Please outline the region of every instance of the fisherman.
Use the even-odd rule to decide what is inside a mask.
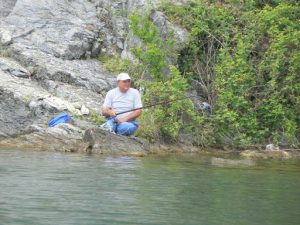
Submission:
[[[137,89],[131,88],[131,80],[130,76],[126,73],[120,73],[117,77],[117,87],[109,91],[106,96],[101,111],[102,115],[107,118],[107,122],[105,123],[105,127],[108,127],[110,131],[120,135],[128,136],[133,135],[138,128],[138,124],[136,120],[141,114],[142,110],[137,108],[142,108],[142,104],[141,97]],[[116,115],[121,112],[129,111],[134,109],[134,111],[129,112]]]

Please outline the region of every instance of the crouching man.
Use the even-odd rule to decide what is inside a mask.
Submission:
[[[120,73],[117,77],[117,87],[109,91],[108,92],[105,98],[105,100],[101,110],[103,116],[107,118],[106,124],[110,127],[111,131],[121,135],[129,136],[135,133],[138,128],[138,124],[136,118],[140,116],[142,110],[136,108],[142,108],[142,104],[141,97],[137,89],[131,88],[131,80],[130,76],[126,73]],[[118,115],[116,114],[126,111],[132,110],[134,109],[138,109],[133,111]]]

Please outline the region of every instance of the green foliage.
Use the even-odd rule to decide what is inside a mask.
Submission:
[[[139,125],[141,128],[137,130],[136,135],[143,138],[147,139],[152,143],[153,143],[161,138],[160,124],[158,123],[157,122],[156,115],[157,113],[155,108],[151,109],[147,109],[143,110],[142,116],[138,118]]]
[[[130,27],[134,34],[142,40],[144,44],[144,48],[135,48],[131,50],[139,61],[140,61],[144,68],[144,73],[148,75],[148,79],[143,80],[141,84],[145,89],[144,102],[145,105],[157,103],[166,103],[146,111],[140,120],[141,120],[141,124],[148,124],[146,127],[139,131],[139,135],[151,139],[161,137],[170,140],[176,140],[180,130],[185,127],[184,120],[184,115],[190,116],[194,116],[191,102],[188,100],[172,101],[176,99],[181,99],[185,97],[185,93],[188,87],[186,80],[182,77],[178,69],[174,66],[168,64],[166,52],[172,53],[172,49],[173,42],[171,37],[165,42],[160,39],[158,30],[146,16],[135,13],[130,16],[131,23]]]
[[[0,57],[12,57],[13,54],[11,50],[5,47],[0,44]]]
[[[171,35],[166,41],[162,41],[159,35],[158,29],[147,16],[134,13],[129,16],[130,20],[130,28],[136,36],[140,38],[143,42],[143,47],[138,47],[131,49],[131,50],[139,61],[144,66],[144,72],[150,75],[153,80],[159,81],[166,78],[164,70],[168,69],[168,63],[166,58],[168,53],[171,53],[174,48],[172,39]],[[170,54],[168,54],[169,58]]]
[[[235,143],[240,143],[244,144],[257,143],[268,140],[276,143],[280,143],[282,138],[287,138],[289,143],[293,144],[297,142],[296,137],[299,127],[300,106],[299,102],[300,86],[300,69],[299,65],[300,49],[300,9],[299,5],[280,4],[274,8],[268,6],[259,11],[254,11],[246,13],[243,18],[245,25],[243,33],[235,35],[236,46],[229,47],[223,50],[219,57],[219,63],[216,67],[218,77],[215,85],[219,96],[217,104],[216,120],[220,129],[220,135],[229,135]]]
[[[105,117],[104,117],[98,113],[94,111],[92,111],[90,116],[91,120],[94,124],[99,125],[103,124],[105,121]]]
[[[179,60],[179,67],[181,72],[189,81],[197,80],[202,95],[213,107],[213,114],[209,119],[205,118],[200,123],[200,128],[192,130],[199,136],[197,132],[201,132],[200,140],[214,136],[210,143],[230,144],[236,146],[241,146],[273,142],[285,145],[295,145],[300,143],[297,139],[300,135],[300,75],[300,7],[297,1],[289,0],[281,1],[277,0],[259,1],[238,1],[234,0],[222,1],[190,1],[183,6],[173,5],[168,1],[161,5],[161,10],[165,12],[169,20],[183,26],[191,32],[190,38],[186,46],[181,52]]]
[[[235,23],[233,11],[225,7],[221,7],[218,5],[210,5],[202,1],[194,1],[182,6],[166,3],[161,6],[171,20],[180,24],[190,31],[190,39],[182,51],[180,56],[179,67],[184,76],[189,80],[198,80],[204,98],[213,106],[215,99],[215,94],[212,85],[215,79],[215,69],[214,69],[219,49],[226,46],[230,39],[230,35]]]
[[[143,67],[142,66],[142,65],[136,62],[132,62],[131,60],[121,58],[120,56],[109,55],[105,54],[101,54],[100,56],[99,54],[99,60],[102,64],[103,67],[106,71],[111,72],[117,74],[122,72],[126,72],[130,74],[135,80],[139,80],[141,78],[139,77],[142,72]]]

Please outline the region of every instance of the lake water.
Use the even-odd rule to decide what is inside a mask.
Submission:
[[[212,166],[211,156],[191,155],[147,156],[142,158],[128,157],[118,157],[50,152],[45,152],[9,150],[0,150],[0,225],[7,225],[47,225],[62,225],[66,224],[79,225],[124,224],[141,224],[174,225],[178,224],[219,225],[300,225],[300,162],[296,160],[282,161],[255,161],[255,166],[232,165],[226,166]]]

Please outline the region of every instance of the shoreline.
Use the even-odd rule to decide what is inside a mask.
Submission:
[[[99,155],[108,156],[119,156],[140,157],[144,157],[156,155],[158,156],[173,155],[201,155],[225,158],[256,159],[262,159],[266,160],[270,159],[281,160],[296,159],[300,159],[300,149],[290,149],[268,150],[247,149],[245,150],[228,150],[213,148],[201,148],[193,146],[178,144],[158,144],[150,145],[150,149],[147,151],[118,151],[100,152],[98,151],[94,152],[81,149],[73,150],[67,149],[63,147],[61,148],[53,148],[53,146],[39,146],[35,145],[23,144],[17,144],[10,143],[6,144],[0,144],[0,149],[24,150],[25,151],[29,150],[33,151],[48,152],[76,153],[83,154]]]

